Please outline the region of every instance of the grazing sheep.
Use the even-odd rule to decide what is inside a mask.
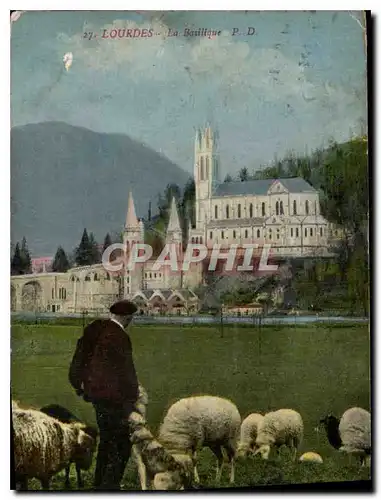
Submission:
[[[95,448],[95,440],[83,431],[84,425],[77,423],[65,424],[37,410],[29,409],[13,408],[12,413],[15,470],[16,480],[22,489],[28,489],[28,479],[35,478],[39,479],[43,489],[49,489],[50,480],[57,473],[69,465],[73,461],[77,462],[81,458],[81,469],[90,469]]]
[[[84,423],[68,410],[60,405],[56,404],[52,404],[40,408],[40,411],[58,420],[63,423],[77,423],[82,424]],[[84,488],[84,483],[81,476],[82,457],[80,452],[78,456],[73,456],[73,463],[75,463],[77,478],[77,482],[78,488]],[[96,427],[84,424],[83,431],[94,439],[94,445],[98,436],[98,430]],[[71,463],[65,468],[65,486],[70,489],[70,471]]]
[[[300,462],[317,463],[323,463],[323,459],[322,458],[318,453],[314,452],[305,452],[299,459]]]
[[[266,414],[258,426],[256,444],[256,450],[254,455],[261,454],[262,458],[268,460],[271,447],[275,447],[278,455],[279,449],[283,444],[292,450],[292,460],[296,460],[297,451],[303,438],[303,432],[304,430],[302,417],[297,411],[290,409],[281,409]]]
[[[136,412],[132,412],[129,416],[128,421],[130,428],[130,438],[133,445],[138,451],[140,457],[144,465],[144,475],[140,477],[142,490],[152,489],[155,490],[183,490],[191,485],[193,463],[189,456],[180,454],[172,456],[165,449],[153,436],[147,427],[144,417],[140,414]]]
[[[263,420],[264,416],[258,413],[251,413],[244,419],[241,425],[240,432],[240,438],[238,443],[236,456],[243,458],[247,456],[249,452],[254,452],[254,448],[257,435],[257,430],[259,422]]]
[[[345,411],[340,420],[336,417],[330,414],[320,420],[320,424],[324,425],[329,442],[333,447],[337,449],[358,457],[362,466],[369,463],[371,452],[371,416],[369,412],[361,408],[354,407]]]
[[[145,465],[138,446],[134,445],[132,447],[132,454],[138,468],[138,473],[140,480],[142,490],[147,490],[147,481]],[[135,406],[135,410],[145,421],[146,417],[146,409],[148,402],[148,395],[146,391],[143,386],[139,383],[138,390],[139,390],[137,403],[136,401]]]
[[[217,458],[216,482],[220,482],[224,458],[224,450],[226,453],[231,466],[230,475],[230,483],[234,483],[234,464],[236,447],[239,437],[241,417],[237,407],[229,400],[219,397],[205,395],[183,398],[172,405],[165,416],[159,430],[158,439],[171,455],[181,454],[190,456],[193,460],[195,481],[199,482],[196,453],[203,447],[209,447]]]

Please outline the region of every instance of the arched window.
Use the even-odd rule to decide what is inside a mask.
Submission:
[[[296,236],[298,239],[299,235],[299,228],[296,228]]]
[[[214,232],[210,231],[209,236],[210,239],[214,238],[213,237],[213,233]]]
[[[241,204],[238,204],[238,218],[241,218]]]
[[[265,204],[266,203],[262,202],[262,216],[265,216]]]
[[[291,226],[290,233],[291,237],[293,237],[293,229]]]
[[[280,201],[280,214],[282,215],[284,214],[283,201]]]
[[[200,180],[204,180],[204,160],[203,156],[201,156],[200,161]]]
[[[323,229],[324,228],[320,227],[320,236],[323,236]]]
[[[309,213],[309,204],[307,199],[305,202],[305,212],[307,216]]]
[[[312,238],[313,234],[313,229],[311,226],[310,231],[310,235]]]
[[[250,203],[249,210],[249,217],[252,218],[253,216],[253,205],[254,204]]]
[[[233,230],[233,237],[235,240],[236,236],[236,232],[237,231]]]
[[[272,229],[269,229],[269,238],[271,241],[272,237]]]
[[[201,245],[203,240],[202,237],[199,238],[199,242]]]
[[[226,218],[229,218],[229,205],[226,205]]]
[[[70,281],[74,282],[75,280],[75,278],[73,274],[70,279]]]
[[[281,230],[277,229],[277,239],[280,239],[280,231]]]
[[[109,273],[106,273],[106,280],[110,280],[110,276]]]
[[[305,228],[305,237],[307,237],[307,228]]]
[[[245,233],[245,238],[248,238],[248,231],[246,228]]]
[[[257,236],[259,239],[260,235],[260,231],[258,228],[257,232]]]
[[[215,219],[219,218],[218,217],[218,207],[219,206],[215,205]]]
[[[277,200],[276,205],[276,215],[279,215],[279,203]]]
[[[224,231],[221,231],[221,238],[224,239]]]
[[[295,199],[293,202],[293,215],[297,215],[297,204]]]
[[[94,276],[93,280],[96,281],[100,280],[98,278],[98,277],[97,273],[95,273]]]
[[[205,179],[207,180],[209,177],[209,157],[206,157],[205,159],[206,169],[205,167],[206,172],[206,176]]]

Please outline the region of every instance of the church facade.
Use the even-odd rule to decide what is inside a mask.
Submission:
[[[196,194],[195,225],[190,231],[191,242],[202,243],[209,247],[216,243],[223,247],[235,243],[241,246],[247,244],[257,244],[259,249],[268,244],[272,250],[272,254],[281,257],[298,257],[320,255],[329,255],[329,243],[338,236],[337,230],[320,213],[319,193],[307,182],[301,178],[275,179],[221,182],[220,175],[220,161],[218,153],[218,138],[208,125],[204,130],[197,131],[195,142],[194,177]]]

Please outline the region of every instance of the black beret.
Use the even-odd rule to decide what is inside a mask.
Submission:
[[[110,312],[113,314],[122,316],[126,316],[134,314],[137,310],[137,309],[136,305],[132,302],[128,300],[122,300],[115,302],[110,308]]]

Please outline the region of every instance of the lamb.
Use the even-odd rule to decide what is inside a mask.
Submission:
[[[140,413],[132,412],[128,418],[128,423],[130,427],[130,438],[141,459],[144,466],[144,475],[140,475],[142,490],[152,489],[155,490],[183,490],[191,485],[193,463],[189,456],[185,455],[179,455],[173,456],[167,452],[163,446],[155,439],[150,431],[146,426],[145,418]]]
[[[81,468],[86,470],[90,468],[95,448],[95,440],[84,431],[85,425],[78,423],[65,424],[37,410],[16,408],[13,404],[12,415],[15,469],[15,475],[21,489],[28,489],[28,479],[35,478],[39,479],[43,489],[49,489],[50,481],[54,475],[69,465],[72,461],[76,462],[80,460]]]
[[[81,424],[84,423],[68,410],[60,405],[56,404],[52,404],[40,408],[40,411],[58,420],[63,423],[74,423],[76,422]],[[81,476],[81,472],[82,458],[80,453],[79,456],[73,456],[73,461],[75,464],[77,477],[77,481],[78,489],[83,488],[84,484],[83,480]],[[84,424],[83,431],[94,439],[95,443],[98,436],[98,430],[96,427]],[[70,489],[70,471],[71,463],[65,469],[65,486]]]
[[[240,432],[240,439],[238,443],[236,455],[238,457],[245,458],[250,452],[254,452],[255,443],[257,436],[257,430],[259,422],[263,420],[264,416],[258,413],[251,413],[244,419],[241,425]]]
[[[290,409],[279,409],[279,410],[267,413],[258,426],[256,442],[256,450],[253,455],[261,454],[262,458],[268,460],[271,447],[274,447],[279,455],[279,449],[283,444],[290,448],[292,452],[292,460],[296,460],[297,451],[302,442],[304,429],[302,417],[297,411]]]
[[[333,447],[342,451],[358,457],[362,466],[369,463],[371,452],[371,416],[369,412],[361,408],[354,407],[345,411],[340,420],[336,417],[332,415],[328,415],[319,421],[324,425],[327,435],[328,440]]]
[[[197,451],[204,447],[209,447],[217,458],[216,482],[220,482],[224,458],[223,452],[226,452],[230,466],[230,483],[234,483],[234,468],[235,452],[239,436],[241,421],[241,416],[236,406],[230,400],[209,395],[200,395],[181,399],[172,405],[165,416],[159,430],[158,439],[172,456],[183,455],[191,457],[193,462],[195,482],[199,483],[199,477],[197,469]]]

